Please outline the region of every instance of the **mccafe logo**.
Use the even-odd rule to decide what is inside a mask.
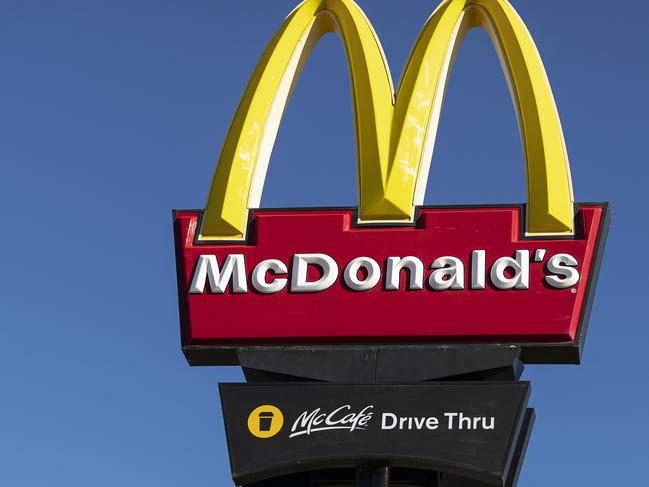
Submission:
[[[352,412],[351,405],[344,405],[328,413],[323,412],[318,408],[310,412],[306,411],[299,415],[297,419],[294,423],[289,436],[291,438],[303,435],[310,435],[310,433],[333,430],[346,430],[350,431],[359,430],[366,430],[369,422],[372,419],[374,406],[370,405],[357,412]]]
[[[546,249],[537,249],[532,256],[529,250],[516,250],[513,257],[506,256],[497,258],[488,269],[486,250],[471,251],[470,262],[467,266],[460,258],[449,256],[440,257],[426,267],[431,270],[426,280],[429,289],[436,291],[473,289],[478,290],[486,289],[487,281],[495,288],[501,290],[517,289],[526,290],[530,288],[530,265],[545,262]],[[267,259],[255,265],[250,276],[250,286],[260,294],[275,294],[287,288],[293,293],[311,293],[324,291],[332,287],[339,277],[340,269],[336,261],[328,255],[319,253],[295,254],[292,259],[291,272],[283,261],[276,259]],[[376,287],[385,278],[385,291],[396,291],[404,287],[409,290],[424,290],[425,266],[421,259],[413,256],[401,257],[388,257],[382,267],[375,259],[368,257],[359,257],[352,260],[343,267],[341,280],[350,291],[367,291]],[[230,254],[225,257],[221,267],[215,255],[201,255],[198,260],[189,290],[189,294],[203,294],[207,288],[210,293],[223,294],[229,289],[234,293],[247,293],[249,289],[245,257],[241,254]],[[577,259],[570,254],[560,253],[550,256],[545,263],[547,273],[542,280],[553,289],[566,289],[576,285],[580,278]],[[315,279],[309,279],[309,267],[316,267],[320,276]],[[408,281],[402,286],[401,273],[407,271]],[[468,285],[465,281],[465,268],[469,269]]]
[[[254,409],[248,416],[247,425],[249,432],[255,437],[264,439],[273,437],[281,431],[284,423],[284,416],[280,409],[272,405],[263,405]]]

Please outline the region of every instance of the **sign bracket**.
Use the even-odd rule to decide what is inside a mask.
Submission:
[[[433,345],[429,346],[417,345],[378,345],[351,347],[329,346],[297,347],[242,347],[236,352],[248,382],[318,381],[356,383],[388,383],[419,382],[435,380],[519,380],[523,370],[520,347],[509,345]]]

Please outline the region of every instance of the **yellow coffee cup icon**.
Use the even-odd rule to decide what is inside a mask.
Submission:
[[[254,409],[250,414],[248,418],[247,425],[249,430],[252,435],[258,438],[269,438],[275,436],[282,428],[284,421],[283,413],[276,407],[271,405],[263,405]]]

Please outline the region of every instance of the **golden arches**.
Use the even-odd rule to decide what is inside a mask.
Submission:
[[[570,173],[561,126],[548,80],[532,38],[516,12],[506,0],[445,0],[435,11],[425,25],[412,51],[395,98],[388,67],[379,41],[369,21],[353,0],[306,0],[287,17],[267,47],[254,72],[243,96],[222,149],[205,210],[199,238],[203,240],[244,239],[249,209],[258,205],[271,151],[286,104],[303,65],[318,40],[327,32],[336,32],[341,37],[348,57],[354,105],[359,176],[359,217],[361,222],[400,222],[412,220],[415,206],[422,204],[443,97],[453,57],[467,30],[479,26],[487,29],[498,51],[517,110],[527,165],[528,195],[527,233],[531,235],[573,234],[573,203]]]

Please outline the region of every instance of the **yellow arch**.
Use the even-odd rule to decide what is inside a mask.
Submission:
[[[379,41],[368,19],[353,0],[306,0],[295,9],[282,24],[263,54],[244,93],[223,146],[208,198],[199,240],[244,239],[249,209],[258,206],[272,148],[286,104],[304,63],[318,40],[327,32],[336,32],[341,37],[348,57],[355,114],[359,183],[359,217],[361,222],[400,222],[412,220],[415,206],[422,204],[444,92],[455,53],[467,30],[480,26],[489,33],[499,54],[517,110],[526,159],[528,188],[527,229],[528,235],[561,235],[573,233],[573,201],[570,171],[561,126],[550,86],[537,49],[522,20],[506,0],[445,0],[429,18],[412,51],[395,98],[388,67]]]

